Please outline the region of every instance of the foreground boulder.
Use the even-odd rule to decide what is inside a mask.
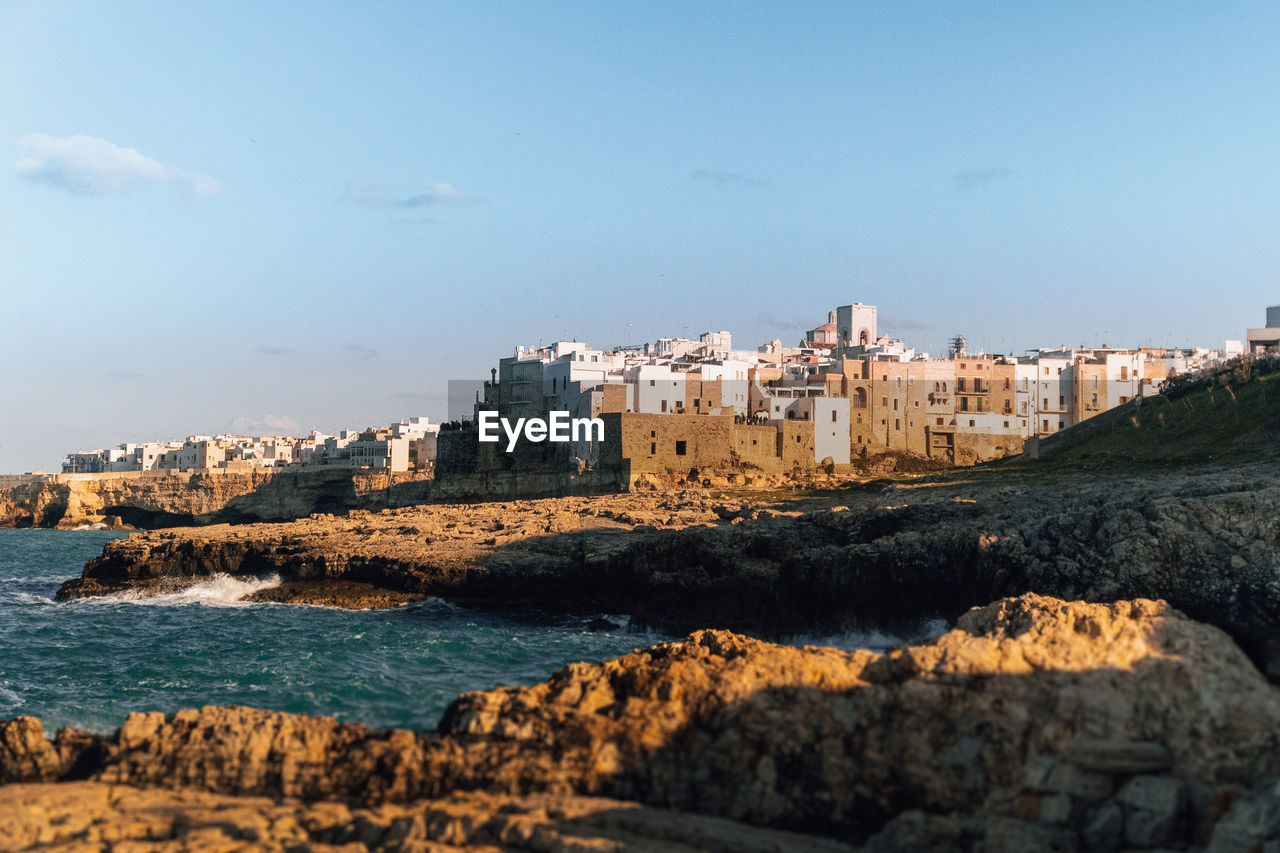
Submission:
[[[571,664],[540,685],[465,694],[448,709],[436,733],[373,730],[353,724],[238,707],[131,716],[114,736],[102,739],[66,731],[50,745],[30,718],[0,725],[0,778],[10,781],[88,777],[102,783],[196,788],[221,794],[336,800],[364,807],[432,801],[468,790],[503,796],[598,797],[868,845],[874,849],[1107,849],[1250,844],[1280,833],[1280,796],[1268,780],[1280,778],[1280,695],[1221,630],[1191,620],[1159,601],[1139,600],[1091,605],[1028,594],[972,610],[938,639],[881,654],[780,646],[713,630],[599,664]]]

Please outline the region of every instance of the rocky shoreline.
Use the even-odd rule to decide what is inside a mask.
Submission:
[[[712,629],[600,664],[573,664],[540,685],[464,694],[448,709],[435,732],[381,731],[354,724],[247,708],[220,708],[131,715],[112,736],[63,729],[51,742],[32,717],[0,724],[0,835],[35,843],[105,849],[111,839],[135,838],[139,849],[193,849],[213,842],[271,847],[349,843],[356,849],[618,849],[619,844],[753,850],[1247,849],[1280,840],[1280,690],[1269,684],[1228,636],[1157,601],[1069,602],[1028,594],[969,611],[942,637],[882,654],[780,646]]]
[[[773,636],[878,627],[908,633],[930,617],[953,619],[969,607],[1027,591],[1095,602],[1137,597],[1162,598],[1194,617],[1226,629],[1266,672],[1280,676],[1280,646],[1272,636],[1280,618],[1280,488],[1272,462],[1226,468],[1188,469],[1101,480],[1082,474],[1041,477],[1016,471],[976,472],[904,482],[882,481],[816,493],[687,491],[434,506],[316,516],[285,524],[229,525],[138,534],[111,543],[58,593],[60,600],[127,590],[161,591],[223,573],[244,576],[280,575],[287,587],[261,599],[367,607],[384,594],[388,605],[435,595],[461,605],[629,615],[635,623],[677,633],[710,626]],[[349,601],[335,582],[359,585]]]

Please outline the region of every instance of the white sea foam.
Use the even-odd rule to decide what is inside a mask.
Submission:
[[[831,635],[796,635],[783,638],[780,642],[788,645],[830,647],[846,651],[867,650],[882,652],[895,646],[941,635],[951,628],[951,624],[945,619],[932,619],[922,624],[919,632],[912,632],[912,636],[901,636],[877,630],[853,631]]]
[[[254,603],[239,600],[255,591],[280,586],[281,580],[277,574],[264,578],[239,578],[220,573],[207,580],[174,592],[150,595],[137,590],[132,590],[84,599],[87,602],[109,602],[145,605],[174,606],[200,605],[216,607],[252,607]]]
[[[17,693],[6,687],[0,685],[0,708],[12,709],[21,706],[24,702],[23,698]]]

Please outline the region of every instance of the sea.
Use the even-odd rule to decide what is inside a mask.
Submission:
[[[241,705],[336,718],[374,726],[425,730],[434,728],[446,707],[463,692],[539,683],[571,661],[598,662],[677,637],[631,629],[625,616],[594,614],[573,616],[464,609],[436,599],[391,609],[352,611],[303,605],[239,602],[245,593],[279,583],[279,578],[242,579],[222,575],[175,593],[146,597],[131,593],[64,602],[53,600],[61,582],[79,576],[86,561],[100,554],[106,541],[128,534],[101,530],[23,530],[0,530],[0,721],[24,714],[39,717],[49,735],[64,724],[103,733],[115,730],[129,712],[221,705]],[[848,648],[885,648],[897,640],[877,633],[792,640]],[[618,628],[592,632],[586,624],[599,615]]]

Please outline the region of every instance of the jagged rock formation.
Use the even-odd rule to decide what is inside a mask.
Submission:
[[[60,785],[15,785],[0,789],[0,837],[9,840],[6,849],[57,849],[79,845],[76,849],[103,849],[123,840],[131,851],[276,850],[390,850],[394,851],[527,850],[543,853],[577,853],[584,850],[647,850],[683,853],[841,853],[853,849],[837,841],[748,826],[726,820],[644,807],[633,803],[591,797],[539,795],[512,797],[470,793],[410,804],[360,808],[337,802],[306,803],[258,797],[231,797],[181,790],[140,789],[99,783],[77,782]]]
[[[1148,849],[1191,844],[1226,850],[1280,839],[1280,796],[1267,781],[1280,773],[1280,691],[1268,684],[1224,632],[1189,619],[1161,602],[1139,600],[1092,605],[1025,595],[968,612],[947,635],[882,654],[778,646],[716,630],[598,664],[571,664],[542,685],[466,694],[447,711],[436,733],[372,730],[355,724],[240,708],[132,715],[113,737],[65,731],[49,743],[29,717],[0,725],[0,782],[91,779],[86,798],[121,798],[119,785],[183,787],[224,795],[339,801],[369,816],[344,818],[384,842],[448,822],[430,817],[454,807],[497,810],[519,825],[532,807],[600,814],[600,797],[828,838],[874,850],[962,849]],[[255,825],[334,828],[342,820],[308,817],[295,806],[251,802]],[[444,842],[508,843],[500,828],[493,834],[439,836]],[[195,826],[227,801],[196,797],[191,801]],[[2,797],[58,799],[43,788]],[[468,827],[493,826],[490,816],[464,820]],[[714,838],[736,830],[706,828]]]
[[[117,519],[125,525],[146,528],[207,524],[217,522],[289,521],[317,512],[344,512],[353,508],[376,508],[425,502],[430,496],[430,475],[405,474],[388,475],[336,469],[258,469],[241,472],[156,472],[89,475],[53,475],[5,478],[0,488],[0,527],[74,527]]]
[[[436,595],[462,604],[527,605],[562,611],[630,613],[635,620],[678,632],[705,626],[779,633],[821,631],[940,615],[953,618],[966,607],[1026,591],[1097,601],[1155,596],[1231,632],[1255,659],[1280,676],[1280,658],[1272,627],[1280,621],[1280,483],[1271,464],[1225,469],[1204,469],[1098,482],[1079,476],[1026,484],[1015,474],[971,475],[974,481],[864,485],[819,498],[737,493],[718,497],[696,491],[415,508],[337,518],[313,518],[290,524],[158,532],[112,543],[58,594],[73,597],[130,587],[154,588],[219,573],[250,574],[277,572],[287,579],[354,581],[417,596]]]

